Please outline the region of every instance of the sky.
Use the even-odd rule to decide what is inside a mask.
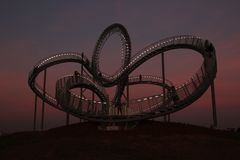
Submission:
[[[240,2],[232,0],[227,1],[219,0],[208,1],[204,0],[184,0],[180,1],[174,0],[163,1],[153,0],[96,0],[82,1],[73,0],[25,1],[1,0],[0,11],[0,78],[0,132],[12,132],[28,130],[32,130],[33,122],[34,96],[27,83],[28,74],[34,65],[43,58],[60,52],[67,51],[83,52],[90,59],[96,42],[102,31],[108,26],[114,23],[121,23],[127,28],[132,44],[132,54],[154,42],[175,35],[195,35],[211,41],[216,49],[218,68],[217,76],[215,80],[218,123],[219,128],[240,128],[240,103],[239,96],[240,82],[240,66],[239,62],[240,58],[240,25],[239,16]],[[166,78],[177,84],[181,84],[197,71],[202,62],[202,58],[195,52],[187,50],[177,50],[165,55],[166,65]],[[171,116],[172,121],[192,124],[209,127],[212,123],[211,93],[209,89],[203,96],[191,105]],[[104,72],[112,73],[120,67],[120,40],[114,34],[107,42],[103,49],[100,65]],[[80,67],[75,64],[58,65],[48,70],[47,91],[53,89],[57,79],[61,75],[72,73]],[[47,105],[46,110],[45,129],[65,125],[65,114]],[[143,74],[161,75],[161,57],[157,56],[139,67],[133,74]],[[140,97],[155,92],[156,88],[149,86],[139,86],[130,90],[131,95]],[[39,99],[38,116],[38,128],[40,123],[40,101]],[[77,122],[77,118],[71,117],[71,123]],[[39,79],[41,83],[41,74]]]

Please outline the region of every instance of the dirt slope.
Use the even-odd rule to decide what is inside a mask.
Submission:
[[[61,127],[41,132],[23,132],[0,137],[0,160],[10,160],[14,159],[19,160],[63,160],[67,159],[96,160],[131,160],[148,160],[155,159],[170,160],[181,159],[185,160],[192,159],[197,160],[216,159],[220,160],[224,159],[228,160],[235,159],[240,159],[240,135],[236,133],[221,131],[200,127],[174,123],[166,123],[150,121],[145,121],[138,124],[136,128],[130,130],[112,131],[106,131],[98,130],[96,124],[88,123],[73,124],[73,125]]]

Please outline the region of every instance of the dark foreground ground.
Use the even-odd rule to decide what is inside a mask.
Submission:
[[[162,160],[174,160],[179,159],[186,160],[190,159],[199,160],[223,160],[240,160],[240,137],[239,133],[220,131],[199,127],[181,124],[156,122],[152,121],[146,121],[139,124],[136,128],[125,131],[106,131],[98,130],[95,124],[87,123],[76,124],[68,126],[57,128],[42,132],[27,132],[17,133],[0,137],[0,160],[10,160],[14,159],[19,160],[61,160],[65,159],[94,160],[131,160],[149,160],[153,159]]]

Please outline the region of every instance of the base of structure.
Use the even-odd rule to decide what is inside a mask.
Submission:
[[[121,122],[117,123],[101,123],[98,127],[99,130],[108,131],[113,131],[126,130],[133,129],[137,126],[138,122]]]

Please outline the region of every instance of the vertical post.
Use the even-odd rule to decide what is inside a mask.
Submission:
[[[191,78],[192,84],[193,84],[195,89],[197,89],[197,86],[193,78]]]
[[[70,122],[70,115],[68,111],[66,113],[66,125],[68,126]],[[74,102],[74,97],[73,100],[70,96],[69,106],[73,106]]]
[[[138,102],[139,109],[142,114],[142,106],[140,102]]]
[[[70,122],[70,116],[69,112],[66,112],[66,125],[68,126]],[[74,101],[74,97],[71,103],[71,97],[70,100],[69,105],[73,106]]]
[[[126,112],[124,113],[128,114],[128,111],[127,113],[129,106],[129,88],[128,81],[129,77],[127,77],[127,85],[126,89],[127,95],[127,101]]]
[[[80,88],[80,95],[81,99],[80,100],[81,106],[80,106],[82,110],[82,102],[83,90],[84,89]],[[83,64],[81,64],[81,76],[83,76]],[[82,58],[83,60],[84,53],[82,53]]]
[[[79,107],[80,111],[82,111],[82,107],[83,109],[82,104],[83,90],[81,86],[80,91],[80,103]],[[83,76],[83,65],[81,62],[81,70],[80,73],[81,71],[81,76]],[[83,51],[81,55],[82,61],[84,56],[84,55]],[[79,119],[80,121],[81,123],[81,119]]]
[[[44,116],[45,112],[45,105],[46,91],[46,79],[47,71],[45,68],[44,72],[44,76],[43,79],[44,77],[43,81],[44,79],[43,84],[43,95],[42,106],[42,110],[41,125],[41,130],[45,129],[44,128],[44,120],[45,116],[44,118],[45,114]]]
[[[94,111],[94,105],[95,95],[93,91],[92,92],[92,111]],[[93,75],[93,80],[95,84],[95,80]],[[83,58],[83,53],[82,56]]]
[[[211,91],[212,105],[213,120],[213,126],[212,127],[216,128],[217,126],[217,116],[216,107],[215,92],[214,81],[213,79],[211,86]]]
[[[198,72],[196,75],[200,85],[201,82],[200,78],[198,74]]]
[[[187,96],[191,94],[190,93],[188,89],[188,86],[185,84],[184,86],[187,93]]]
[[[34,106],[35,104],[34,109],[34,114],[33,127],[34,132],[36,129],[36,123],[37,109],[37,94],[35,94],[35,101]]]
[[[94,105],[95,95],[93,91],[92,92],[92,113],[94,110]]]
[[[66,114],[66,124],[68,127],[70,120],[70,116],[68,112]]]
[[[182,87],[187,98],[189,95],[186,89],[186,85],[184,84]]]
[[[165,65],[164,61],[165,63],[164,58],[164,51],[161,55],[162,65],[162,73],[163,83],[165,86]],[[163,91],[163,105],[165,105],[166,95],[166,91],[164,86],[162,87]],[[167,117],[165,114],[164,119],[165,123],[167,121]]]

